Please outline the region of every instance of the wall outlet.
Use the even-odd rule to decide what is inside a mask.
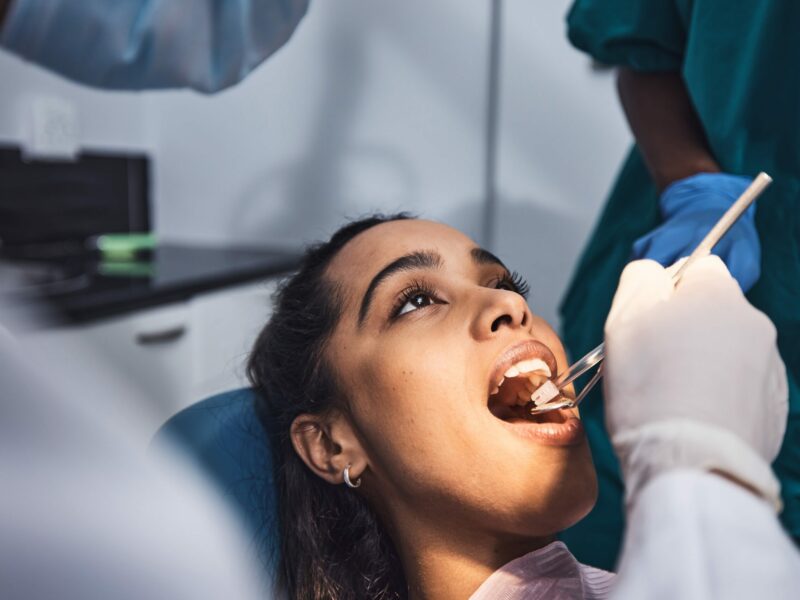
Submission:
[[[37,96],[31,99],[29,114],[29,134],[24,145],[24,151],[25,155],[32,158],[49,159],[63,159],[70,160],[76,158],[79,151],[79,130],[78,115],[74,104],[60,97],[48,96]]]

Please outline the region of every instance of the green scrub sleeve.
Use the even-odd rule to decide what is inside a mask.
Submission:
[[[585,52],[602,64],[625,66],[638,71],[676,71],[681,69],[686,41],[686,33],[683,22],[681,10],[689,10],[690,0],[575,0],[567,16],[567,35],[573,46]]]

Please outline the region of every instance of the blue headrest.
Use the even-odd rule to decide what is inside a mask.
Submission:
[[[162,426],[154,438],[154,443],[170,442],[185,452],[214,483],[242,517],[248,532],[252,533],[252,540],[258,555],[267,567],[273,567],[278,538],[276,514],[277,501],[274,486],[272,468],[272,454],[267,436],[255,412],[255,393],[250,387],[219,394],[199,402],[177,413]]]

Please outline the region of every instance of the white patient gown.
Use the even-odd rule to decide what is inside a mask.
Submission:
[[[519,600],[535,598],[545,598],[549,600],[598,599],[607,598],[615,574],[579,563],[562,542],[556,541],[538,550],[531,552],[508,563],[491,575],[472,596],[470,600]]]

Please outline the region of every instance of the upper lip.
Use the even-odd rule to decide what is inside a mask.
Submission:
[[[504,374],[511,366],[520,361],[536,358],[540,359],[545,362],[554,377],[557,372],[557,366],[556,359],[551,350],[541,342],[534,339],[529,339],[514,344],[505,349],[496,360],[491,372],[488,385],[487,395],[491,393],[499,384],[503,380]]]

